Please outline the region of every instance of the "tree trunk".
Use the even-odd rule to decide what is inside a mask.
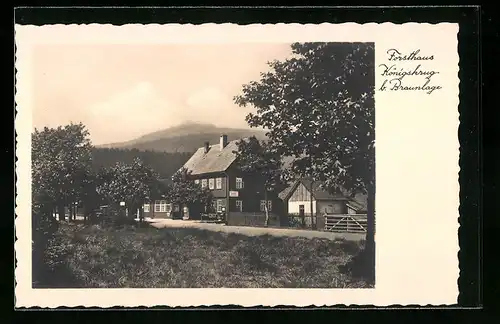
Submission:
[[[310,208],[311,222],[311,226],[314,230],[315,226],[315,223],[313,209],[314,209],[313,206],[314,205],[313,200],[313,186],[314,182],[315,181],[311,180],[310,189]]]
[[[268,199],[267,186],[264,190],[265,209],[265,226],[268,227],[269,225],[269,216],[268,203]]]
[[[314,206],[313,200],[314,194],[313,196],[314,180],[314,171],[312,171],[314,164],[314,162],[313,155],[311,154],[309,156],[309,162],[311,169],[311,174],[310,193],[310,206],[311,224],[311,228],[314,229],[315,227],[315,221],[313,212]],[[312,148],[313,149],[310,145],[309,150],[309,152],[312,152]]]
[[[59,221],[65,221],[65,208],[63,204],[59,204],[57,207],[58,212],[59,216]]]
[[[144,220],[144,211],[142,207],[139,207],[139,221],[141,224]]]
[[[53,211],[55,209],[48,204],[41,204],[40,207],[40,215],[36,215],[39,217],[42,217],[50,220],[50,219],[54,218]]]
[[[87,198],[86,198],[83,203],[84,219],[84,223],[86,224],[91,222],[92,220],[92,214],[95,209],[95,201],[91,199]]]
[[[95,210],[93,209],[92,209],[89,214],[88,217],[88,223],[93,224],[97,223],[97,215]]]
[[[88,214],[88,210],[86,206],[84,204],[83,206],[83,223],[86,224],[87,224]]]
[[[367,279],[373,284],[375,280],[375,223],[375,186],[370,186],[367,197],[367,226],[366,239],[365,256],[367,261],[366,266],[368,267],[367,271],[368,277]]]

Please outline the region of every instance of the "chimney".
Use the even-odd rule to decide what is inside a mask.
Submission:
[[[227,143],[227,136],[228,135],[224,134],[220,136],[220,150],[222,150],[226,147]]]
[[[204,142],[204,153],[207,153],[209,150],[209,142],[207,141],[208,142]]]

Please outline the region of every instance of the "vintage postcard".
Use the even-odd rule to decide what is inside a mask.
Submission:
[[[315,24],[284,24],[120,25],[16,25],[16,188],[16,307],[98,307],[238,305],[242,306],[427,305],[457,304],[459,203],[459,88],[458,23]]]

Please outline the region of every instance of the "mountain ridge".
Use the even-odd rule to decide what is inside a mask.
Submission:
[[[222,127],[218,127],[212,124],[188,122],[182,124],[145,134],[135,139],[128,141],[97,145],[96,148],[117,148],[128,149],[149,150],[163,152],[193,152],[200,147],[207,141],[211,144],[219,143],[220,135],[225,134],[228,136],[228,141],[254,136],[261,140],[266,140],[265,130]]]

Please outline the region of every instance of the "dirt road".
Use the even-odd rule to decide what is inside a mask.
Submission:
[[[320,238],[333,240],[342,239],[353,241],[359,241],[365,238],[365,234],[349,233],[337,233],[308,230],[277,228],[249,227],[237,226],[227,226],[223,224],[205,223],[199,221],[189,220],[156,219],[146,219],[151,225],[157,228],[195,228],[208,230],[218,232],[243,234],[248,236],[271,235],[275,236],[315,238]]]

